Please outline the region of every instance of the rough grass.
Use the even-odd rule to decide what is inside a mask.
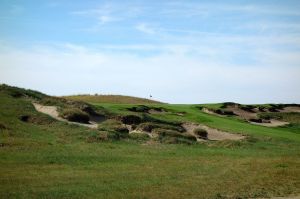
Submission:
[[[153,100],[142,98],[128,96],[118,95],[75,95],[71,96],[66,96],[63,98],[81,101],[84,101],[90,103],[103,103],[122,104],[161,104],[161,102]]]
[[[176,198],[201,198],[205,199],[224,198],[266,198],[276,196],[286,196],[300,193],[300,135],[294,132],[299,130],[299,126],[293,131],[291,127],[279,128],[271,128],[256,126],[242,122],[234,118],[222,118],[201,112],[196,106],[186,105],[162,105],[169,109],[186,112],[183,118],[172,114],[157,115],[156,119],[171,121],[181,121],[200,122],[209,126],[233,132],[241,132],[248,135],[247,140],[237,141],[208,142],[201,144],[142,144],[138,142],[129,140],[115,141],[105,141],[106,131],[93,130],[78,126],[56,121],[40,113],[36,112],[30,101],[0,92],[0,198]],[[51,122],[47,123],[23,122],[19,120],[19,115],[32,115],[36,117],[42,116]],[[108,104],[104,106],[115,113],[124,112],[127,106]]]

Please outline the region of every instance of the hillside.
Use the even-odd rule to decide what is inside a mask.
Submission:
[[[201,198],[205,199],[226,198],[266,198],[282,196],[299,195],[300,191],[300,119],[297,105],[244,105],[231,103],[194,105],[151,104],[135,105],[129,104],[95,103],[91,104],[62,98],[52,97],[39,92],[0,84],[0,198],[176,198]],[[259,119],[264,123],[275,120],[287,122],[286,125],[273,127],[262,126]],[[253,116],[255,112],[255,122],[250,121],[249,115]],[[248,110],[248,116],[241,111]]]
[[[71,96],[64,96],[64,98],[69,99],[87,102],[90,103],[104,103],[123,104],[159,104],[163,103],[158,101],[142,98],[134,97],[130,96],[116,95],[73,95]]]

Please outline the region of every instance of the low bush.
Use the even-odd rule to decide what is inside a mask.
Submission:
[[[61,111],[60,116],[68,120],[68,121],[84,123],[89,123],[89,121],[90,119],[88,114],[84,112],[79,109],[75,108],[66,108]]]
[[[201,128],[197,128],[193,130],[193,133],[197,136],[202,139],[207,139],[208,137],[208,133],[205,129]]]

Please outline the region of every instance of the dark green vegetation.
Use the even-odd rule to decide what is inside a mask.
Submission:
[[[61,116],[66,119],[70,121],[76,122],[87,123],[89,122],[90,118],[88,114],[81,110],[77,108],[65,108],[67,109],[63,109],[61,113]]]
[[[107,104],[96,103],[92,105],[81,102],[67,101],[50,97],[36,92],[1,85],[0,90],[0,198],[258,198],[275,196],[300,195],[300,148],[299,121],[294,116],[282,116],[283,120],[293,121],[292,126],[272,128],[253,125],[233,117],[220,117],[202,112],[197,105],[181,105],[153,104],[148,111],[132,111],[133,105]],[[97,114],[103,114],[109,119],[99,125],[99,129],[91,129],[54,120],[50,117],[35,110],[32,104],[32,100],[45,104],[57,105],[60,109],[69,108],[77,108],[90,115]],[[247,135],[247,139],[239,141],[197,142],[182,131],[179,124],[188,121],[202,124],[230,132]],[[142,128],[157,132],[157,141],[151,139],[145,134],[129,134],[123,123],[125,120],[137,128]],[[158,110],[153,112],[154,108],[163,108],[163,112]]]

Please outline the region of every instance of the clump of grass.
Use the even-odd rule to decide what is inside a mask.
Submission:
[[[99,142],[114,140],[120,139],[118,138],[120,137],[116,134],[112,132],[106,131],[94,131],[96,132],[92,132],[86,139],[86,140],[88,143]]]
[[[152,132],[158,135],[158,140],[163,143],[172,144],[177,144],[182,143],[191,144],[197,141],[196,137],[192,135],[181,133],[177,131],[164,129],[157,128]]]
[[[30,123],[34,124],[43,125],[47,125],[53,123],[54,120],[51,118],[45,115],[28,114],[28,115],[26,114],[24,115],[20,115],[19,118],[21,121]]]
[[[147,106],[143,105],[137,105],[139,106],[134,106],[126,109],[133,112],[141,112],[146,113],[151,109]]]
[[[26,97],[28,97],[36,99],[41,99],[45,97],[46,97],[46,95],[41,93],[37,91],[35,91],[28,89],[24,89],[16,87],[5,85],[7,84],[1,84],[0,87],[0,91],[4,93],[6,93],[11,96],[15,98]]]
[[[251,122],[259,123],[263,123],[263,120],[260,118],[252,118],[248,120]]]
[[[239,105],[239,108],[245,111],[253,113],[254,112],[253,109],[256,108],[254,105]]]
[[[0,124],[0,129],[8,129],[7,126],[1,123]]]
[[[129,136],[130,139],[140,142],[142,142],[150,140],[150,136],[148,134],[144,133],[130,133]]]
[[[300,113],[294,112],[274,112],[270,113],[263,113],[259,114],[259,118],[268,120],[271,119],[281,120],[284,121],[297,124],[300,124]]]
[[[124,117],[123,115],[121,119],[122,123],[130,125],[135,124],[135,125],[140,124],[142,120],[141,117],[134,115],[125,115]]]
[[[143,131],[150,132],[152,132],[153,129],[158,129],[156,128],[162,129],[171,130],[179,132],[184,132],[185,130],[182,126],[178,125],[165,124],[152,122],[145,122],[147,123],[142,123],[136,127],[138,128],[136,129],[139,129]]]
[[[239,106],[240,104],[233,102],[224,102],[221,106],[220,108],[226,108],[230,106]]]
[[[202,139],[207,139],[208,137],[208,133],[205,129],[201,128],[197,128],[193,130],[193,133],[197,136]]]
[[[113,119],[110,119],[103,122],[100,124],[99,123],[98,129],[101,131],[105,131],[113,134],[114,135],[109,138],[117,139],[126,138],[128,137],[129,131],[121,122]]]
[[[228,115],[232,116],[235,115],[233,111],[226,110],[222,109],[215,109],[217,110],[212,110],[216,113],[222,115]]]
[[[66,108],[62,110],[60,114],[61,116],[62,117],[68,120],[68,121],[84,123],[89,123],[89,119],[90,119],[88,114],[84,112],[77,108]]]

